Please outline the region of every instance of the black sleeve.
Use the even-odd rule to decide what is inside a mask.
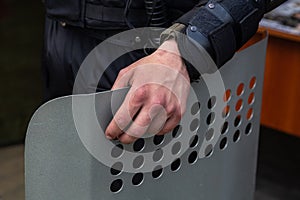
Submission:
[[[265,13],[275,8],[287,0],[207,0],[202,1],[190,11],[185,14],[175,22],[186,25],[185,35],[191,40],[195,41],[205,49],[214,61],[218,68],[226,63],[242,45],[244,45],[256,32],[260,21]],[[186,44],[178,44],[180,49],[181,53],[187,54],[187,52],[181,52],[188,48],[180,47]]]

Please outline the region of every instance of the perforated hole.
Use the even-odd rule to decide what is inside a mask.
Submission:
[[[245,86],[244,83],[240,83],[237,88],[236,93],[239,97],[240,96],[244,93]]]
[[[123,187],[123,183],[122,179],[116,179],[118,180],[114,180],[111,184],[110,187],[110,191],[114,193],[116,193],[120,191],[121,191],[122,187]]]
[[[153,143],[156,145],[159,145],[163,143],[164,139],[164,135],[155,135],[153,139]]]
[[[143,173],[138,173],[134,175],[132,179],[132,183],[134,186],[138,186],[142,184],[144,177]]]
[[[175,127],[172,133],[172,137],[175,138],[181,137],[180,136],[182,132],[182,127],[183,126],[179,125]]]
[[[177,160],[176,158],[176,160],[172,162],[171,166],[171,170],[174,172],[179,170],[181,165],[181,161],[179,157]]]
[[[230,106],[228,105],[225,107],[224,108],[222,112],[222,116],[223,118],[227,118],[229,116],[230,112]]]
[[[123,155],[124,149],[124,148],[122,144],[117,144],[119,145],[114,146],[111,152],[111,156],[114,158],[118,158],[121,157],[122,153]]]
[[[247,113],[247,117],[246,115],[247,119],[247,120],[251,120],[253,117],[253,110],[254,109],[250,108]]]
[[[219,145],[221,150],[224,150],[227,146],[227,138],[225,137],[220,141],[220,145]]]
[[[240,115],[239,115],[235,118],[234,122],[234,126],[237,127],[241,125],[241,123],[242,119]]]
[[[134,159],[132,164],[133,166],[133,168],[137,169],[142,167],[144,163],[144,157],[141,155],[138,156]]]
[[[216,104],[216,98],[217,97],[213,96],[209,99],[207,106],[208,106],[208,109],[212,109]]]
[[[221,134],[225,134],[228,130],[229,129],[229,125],[227,121],[225,122],[224,123],[221,128]]]
[[[245,133],[247,135],[249,135],[252,131],[252,124],[250,123],[246,126]]]
[[[112,166],[110,170],[111,174],[116,176],[120,174],[121,174],[121,173],[123,169],[123,164],[120,162],[115,163],[113,166]]]
[[[193,120],[192,121],[190,125],[190,131],[193,132],[197,130],[198,130],[198,129],[200,125],[200,120],[197,118]]]
[[[190,140],[189,145],[190,143],[190,148],[193,148],[197,146],[198,144],[199,139],[198,135],[194,135]]]
[[[240,138],[240,131],[238,130],[236,130],[233,136],[233,142],[238,142]]]
[[[241,99],[239,99],[236,104],[235,108],[237,112],[241,111],[243,107],[243,100]]]
[[[181,143],[180,142],[176,142],[172,147],[172,151],[171,149],[173,155],[175,155],[179,153],[181,149]]]
[[[191,114],[193,115],[197,115],[195,114],[199,113],[201,106],[200,102],[197,102],[193,104],[191,108]]]
[[[224,102],[228,102],[231,98],[231,90],[229,89],[227,89],[224,94],[223,98]]]
[[[163,173],[163,169],[162,166],[156,166],[152,172],[152,177],[155,179],[157,179],[161,177]]]
[[[250,89],[254,89],[256,85],[257,79],[256,81],[256,77],[252,77],[249,83],[249,87]]]
[[[205,155],[206,157],[210,157],[212,155],[213,151],[213,146],[214,145],[210,144],[206,147],[205,151]]]
[[[197,151],[194,151],[189,155],[188,160],[189,164],[193,164],[197,161],[198,155]]]
[[[135,141],[133,145],[133,149],[135,152],[139,152],[143,150],[145,146],[145,142],[143,138],[139,138],[139,139]]]
[[[214,122],[215,118],[215,113],[213,112],[211,113],[207,116],[207,120],[206,121],[207,125],[210,125]]]
[[[158,149],[154,152],[153,157],[153,161],[156,162],[160,161],[163,157],[163,150],[162,149]]]
[[[207,141],[209,141],[213,138],[214,134],[214,129],[210,128],[206,133],[205,137]]]
[[[253,104],[255,100],[255,95],[253,91],[249,96],[248,99],[248,104],[251,105]]]

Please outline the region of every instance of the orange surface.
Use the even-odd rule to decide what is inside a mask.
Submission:
[[[265,75],[262,108],[261,123],[269,127],[300,137],[300,36],[290,35],[271,30],[269,40],[267,51]],[[260,28],[259,32],[265,29]]]

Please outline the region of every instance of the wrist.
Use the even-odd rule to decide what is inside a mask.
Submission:
[[[180,54],[180,52],[177,43],[175,39],[170,39],[165,41],[161,44],[161,45],[157,50],[156,52],[155,52],[159,59],[160,59],[161,63],[177,71],[182,74],[185,78],[189,80],[189,77],[188,72],[186,68],[186,66]]]
[[[177,56],[181,57],[179,49],[177,43],[175,39],[171,39],[164,41],[157,50],[162,53],[168,54],[172,54],[173,56]]]

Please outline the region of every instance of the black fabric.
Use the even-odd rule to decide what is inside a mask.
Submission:
[[[86,18],[96,19],[98,20],[110,22],[125,22],[124,15],[124,8],[110,7],[106,7],[101,5],[87,4],[86,5]],[[146,10],[144,9],[132,9],[130,13],[129,11],[129,16],[131,21],[142,21],[146,22],[148,20],[144,19],[147,18]]]
[[[223,7],[217,4],[214,4],[214,8],[212,9],[207,6],[201,6],[197,14],[189,21],[190,26],[196,27],[197,29],[194,33],[189,35],[192,39],[196,41],[203,47],[204,47],[213,59],[218,67],[220,67],[233,56],[237,46],[236,41],[236,35],[234,29],[234,23],[232,18],[226,11]]]
[[[176,20],[175,19],[175,23],[180,23],[185,25],[188,26],[190,20],[198,13],[200,8],[196,7],[194,8],[185,14],[181,16],[181,17]]]
[[[126,23],[124,15],[124,8],[114,7],[106,7],[102,5],[98,5],[87,3],[86,2],[85,13],[85,26],[91,28],[108,30],[107,29],[113,30],[114,29],[128,29],[128,25]],[[141,9],[136,9],[132,8],[128,14],[127,18],[134,27],[139,27],[146,26],[148,17],[145,8]]]
[[[85,1],[83,0],[45,0],[46,14],[50,17],[57,20],[65,22],[72,25],[83,27],[84,24],[82,16],[83,16],[83,8],[86,6],[84,5]]]
[[[214,14],[208,11],[209,10],[204,7],[201,7],[198,12],[189,23],[193,26],[195,26],[197,27],[197,31],[201,32],[205,37],[209,37],[207,36],[218,27],[222,25],[223,24],[222,20],[218,19]]]
[[[85,1],[96,5],[102,5],[108,7],[120,8],[124,8],[126,3],[124,0],[87,0]],[[137,2],[139,2],[138,0]]]
[[[264,12],[266,13],[274,9],[283,3],[287,1],[288,0],[264,0],[266,3]]]
[[[86,27],[98,29],[110,29],[127,28],[124,24],[124,11],[126,4],[127,0],[45,0],[45,4],[47,16],[56,20],[64,22],[69,25],[82,27]],[[192,9],[193,7],[199,3],[199,0],[189,0],[185,1],[177,0],[165,0],[167,9],[168,17],[169,21],[174,21],[185,13]],[[130,8],[128,12],[129,16],[133,22],[134,27],[138,27],[147,26],[147,23],[143,23],[147,17],[141,11],[145,9],[145,5],[144,0],[132,0],[130,4]],[[110,10],[112,8],[111,12],[102,12],[105,10]],[[92,9],[91,5],[96,6]],[[118,9],[120,9],[116,11],[112,9]],[[111,19],[115,18],[115,20]]]
[[[213,59],[218,67],[220,67],[232,58],[236,50],[249,40],[255,33],[258,27],[258,23],[262,17],[261,11],[254,7],[250,1],[240,0],[210,0],[206,5],[199,8],[196,14],[194,10],[183,16],[185,21],[190,17],[188,24],[196,29],[197,34],[190,34],[191,39],[195,40],[203,47],[204,47]]]
[[[188,12],[186,13],[176,20],[175,19],[175,23],[181,23],[187,25],[188,25],[190,20],[199,12],[199,9],[200,7],[205,5],[208,1],[209,0],[200,0],[196,6]]]
[[[200,33],[199,32],[191,31],[190,26],[188,27],[187,28],[187,37],[182,34],[181,34],[177,36],[177,42],[179,49],[180,53],[184,59],[185,64],[186,64],[189,75],[192,82],[197,81],[198,81],[201,75],[205,73],[213,73],[217,69],[216,67],[212,69],[211,67],[213,64],[211,60],[213,59],[209,59],[210,54],[207,50],[208,48],[204,48],[208,45],[210,45],[208,40]],[[206,52],[199,51],[199,45],[204,49],[206,50]],[[202,42],[200,43],[200,45],[198,41]],[[190,39],[193,38],[192,40]]]
[[[238,43],[237,48],[239,48],[249,40],[256,32],[258,28],[261,17],[259,13],[258,9],[255,9],[251,12],[239,22],[239,34],[237,34],[237,39]]]
[[[254,8],[250,2],[245,0],[224,0],[219,2],[224,8],[229,13],[235,21],[235,22],[239,22],[240,21],[254,9]]]
[[[237,48],[239,48],[244,44],[254,35],[257,30],[259,22],[263,16],[264,12],[264,11],[254,7],[254,6],[255,5],[248,1],[242,0],[237,0],[233,1],[223,0],[224,1],[220,1],[220,5],[231,15],[234,21],[235,25],[233,26],[234,28],[235,34],[235,38],[237,42]]]
[[[235,36],[231,25],[228,23],[229,24],[224,24],[220,26],[213,32],[209,35],[209,39],[215,51],[215,62],[218,67],[219,67],[225,64],[228,60],[232,58],[236,50],[236,41],[233,36]],[[233,38],[233,39],[227,39],[229,38]]]
[[[115,33],[124,29],[122,14],[117,15],[112,11],[104,15],[96,8],[86,7],[87,2],[91,3],[98,6],[105,6],[110,9],[119,8],[123,10],[126,0],[45,0],[47,16],[45,30],[45,43],[43,61],[43,71],[45,83],[45,99],[48,100],[57,97],[71,94],[74,81],[80,65],[88,53],[98,44],[110,35]],[[194,39],[199,40],[199,44],[203,46],[215,61],[219,67],[232,57],[235,50],[245,43],[255,32],[263,12],[252,7],[257,3],[247,0],[222,0],[210,1],[214,3],[220,2],[222,6],[234,19],[234,23],[229,23],[220,18],[221,14],[214,14],[216,9],[208,10],[202,6],[207,4],[208,0],[190,0],[186,1],[178,0],[166,0],[168,9],[168,13],[176,13],[171,17],[177,17],[185,12],[187,13],[177,20],[186,25],[190,24],[196,26],[199,34]],[[120,69],[121,69],[145,55],[144,51],[136,51],[117,59],[110,67],[107,73],[102,77],[97,89],[99,91],[110,89]],[[144,8],[144,0],[132,0],[131,10]],[[275,4],[265,0],[258,3],[266,3],[270,6],[263,7],[267,10],[275,8],[282,0],[277,0]],[[198,76],[194,69],[188,69],[190,77]],[[59,22],[66,22],[67,26],[62,27]],[[129,10],[132,16],[133,22],[136,15]],[[138,22],[143,22],[144,18],[140,16]],[[190,50],[186,48],[183,53],[187,54]],[[201,72],[209,71],[209,69],[203,69]],[[100,27],[101,31],[95,30]]]
[[[85,58],[92,49],[105,39],[117,32],[105,31],[91,31],[84,29],[69,26],[63,27],[55,20],[46,18],[45,27],[45,34],[43,54],[42,67],[44,86],[44,100],[46,101],[58,97],[72,94],[74,81],[80,66]],[[122,56],[112,63],[102,77],[99,77],[99,83],[95,91],[102,91],[109,90],[112,86],[120,70],[137,60],[145,56],[144,50],[137,50],[139,51],[131,52],[123,56]],[[108,53],[113,54],[113,52],[104,52],[103,55]],[[102,59],[106,59],[104,55]],[[106,66],[98,66],[102,68]]]

